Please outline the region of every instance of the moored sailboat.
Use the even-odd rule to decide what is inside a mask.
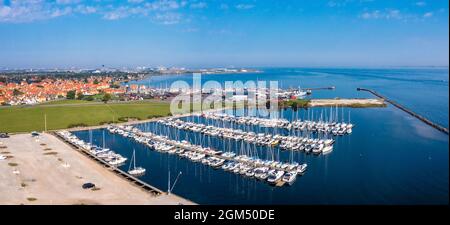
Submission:
[[[135,150],[133,150],[133,153],[129,168],[128,173],[133,176],[141,176],[145,174],[146,170],[145,168],[141,167],[136,167],[136,161],[135,163],[136,158],[135,154]],[[133,166],[133,170],[132,168]]]

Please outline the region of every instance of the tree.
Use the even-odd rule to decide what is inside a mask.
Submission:
[[[72,91],[68,91],[66,95],[66,98],[69,99],[75,99],[76,95],[76,91],[74,90],[70,90]]]
[[[84,96],[82,93],[83,92],[78,92],[77,94],[77,98],[78,100],[82,100]]]
[[[99,81],[96,79],[94,79],[93,84],[99,84]]]
[[[110,100],[111,100],[112,97],[111,94],[107,93],[105,94],[104,95],[102,99],[103,102],[106,103]]]

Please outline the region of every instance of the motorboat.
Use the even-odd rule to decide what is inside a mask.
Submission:
[[[305,163],[303,164],[302,164],[297,167],[297,171],[299,174],[303,174],[306,170],[307,168],[307,164]]]
[[[285,172],[281,170],[277,170],[270,172],[268,177],[267,180],[269,183],[274,184],[279,181],[280,181],[280,180],[283,176]]]
[[[283,178],[282,176],[282,181],[283,181],[289,184],[290,185],[291,185],[295,182],[297,175],[297,171],[293,170],[294,171],[290,171],[284,174]]]

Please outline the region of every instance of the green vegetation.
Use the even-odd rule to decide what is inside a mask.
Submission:
[[[74,90],[70,91],[68,91],[66,95],[66,98],[69,99],[75,99],[76,95],[76,91]]]
[[[77,104],[86,103],[89,101],[81,100],[76,100],[64,99],[66,100],[61,100],[50,102],[44,103],[40,105],[51,105],[68,104]]]
[[[106,103],[111,100],[112,97],[111,94],[106,93],[106,95],[105,93],[102,99],[102,101]]]
[[[307,108],[310,101],[311,100],[305,99],[296,99],[294,100],[283,101],[279,103],[282,104],[279,106],[284,107],[291,107],[295,109],[298,108]]]
[[[69,128],[84,127],[88,127],[88,125],[84,123],[77,123],[73,124],[70,124],[66,127]]]
[[[106,94],[110,96],[105,98],[108,98],[110,99],[107,101],[113,100],[117,100],[120,98],[111,95],[102,93],[94,95],[84,95],[80,93],[75,94],[71,93],[69,94],[68,92],[68,96],[67,99],[56,100],[54,101],[42,103],[39,105],[45,105],[64,104],[74,104],[92,102],[102,102]]]
[[[118,121],[123,122],[127,122],[132,121],[141,120],[140,118],[136,117],[120,117],[119,116]],[[147,118],[149,118],[148,116]]]
[[[128,118],[146,119],[152,117],[164,116],[168,115],[170,111],[170,107],[169,103],[163,102],[141,102],[119,103],[110,103],[106,104],[102,103],[78,104],[68,105],[71,103],[84,103],[88,101],[70,100],[70,102],[65,101],[61,101],[35,106],[16,106],[0,108],[0,132],[18,132],[43,131],[45,126],[44,121],[44,115],[47,115],[47,129],[51,130],[68,128],[70,126],[78,125],[93,126],[111,122],[118,122],[119,117]]]
[[[82,100],[84,97],[84,95],[80,92],[78,93],[77,94],[77,98],[78,100]]]

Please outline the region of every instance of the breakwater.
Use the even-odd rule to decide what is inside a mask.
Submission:
[[[382,99],[405,112],[416,118],[420,120],[426,124],[448,135],[449,133],[448,129],[441,126],[433,122],[421,115],[417,113],[416,113],[409,109],[401,105],[394,101],[387,98],[372,90],[364,88],[357,88],[357,91],[366,91]]]

